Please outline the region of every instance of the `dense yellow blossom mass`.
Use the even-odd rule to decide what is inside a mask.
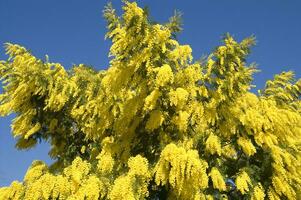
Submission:
[[[181,30],[178,16],[171,17],[167,24],[159,24],[151,21],[146,10],[141,8],[134,2],[124,1],[123,16],[118,16],[110,4],[104,9],[104,15],[108,22],[108,32],[106,37],[112,41],[110,52],[111,60],[107,70],[97,71],[83,64],[73,66],[71,70],[66,70],[62,65],[37,58],[26,49],[16,44],[6,43],[7,61],[0,61],[0,78],[3,84],[3,92],[0,96],[0,116],[6,116],[14,112],[16,116],[12,123],[12,133],[16,140],[16,148],[21,149],[33,148],[41,139],[51,144],[49,155],[56,161],[49,167],[41,161],[34,161],[28,170],[22,182],[15,181],[9,186],[0,188],[0,200],[66,199],[70,200],[125,199],[181,199],[185,200],[226,199],[249,199],[256,200],[301,199],[301,79],[295,81],[293,72],[283,72],[267,82],[265,87],[256,94],[250,92],[253,73],[257,71],[253,65],[247,65],[246,59],[254,42],[254,38],[247,38],[239,42],[228,34],[224,37],[222,45],[218,47],[205,60],[196,62],[192,59],[192,50],[189,45],[180,45],[174,36]]]

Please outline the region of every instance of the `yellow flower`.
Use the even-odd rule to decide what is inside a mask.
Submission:
[[[207,151],[213,155],[214,154],[222,155],[221,154],[221,145],[219,137],[212,133],[211,133],[207,139],[206,142],[206,151]]]
[[[170,66],[166,64],[163,65],[163,66],[158,69],[157,70],[156,85],[161,86],[161,87],[166,85],[166,84],[174,82],[173,81],[173,74],[172,70]]]
[[[161,126],[164,120],[164,117],[160,110],[155,110],[150,113],[150,116],[146,124],[146,127],[145,128],[150,131],[154,131],[152,130],[156,129]]]
[[[252,143],[250,139],[247,139],[243,137],[239,137],[239,139],[237,141],[238,145],[240,145],[243,151],[246,155],[251,156],[255,154],[256,153],[256,149],[254,145]]]
[[[235,181],[235,183],[237,187],[237,189],[243,194],[247,194],[245,193],[249,191],[249,185],[252,185],[251,180],[247,173],[245,171],[241,171],[243,172],[240,172]]]
[[[260,183],[258,184],[254,187],[253,192],[251,199],[252,200],[264,200],[265,196],[265,193],[263,188],[261,184]]]
[[[158,89],[153,90],[145,99],[144,108],[146,110],[151,110],[155,108],[157,103],[157,101],[161,94]]]
[[[226,190],[226,186],[223,176],[222,176],[217,168],[214,167],[211,169],[210,176],[213,183],[213,187],[219,190],[220,191],[224,191]]]
[[[97,156],[98,161],[98,165],[97,166],[99,171],[104,174],[108,174],[112,172],[115,162],[111,155],[108,153],[103,152]]]
[[[189,118],[190,116],[188,112],[184,111],[179,111],[179,113],[177,117],[176,115],[173,119],[174,124],[176,125],[181,132],[185,132],[187,129],[187,127],[189,122]]]
[[[189,94],[185,89],[181,88],[177,88],[175,91],[173,90],[169,93],[170,99],[170,104],[173,105],[177,106],[179,109],[183,108],[186,103],[188,99]]]

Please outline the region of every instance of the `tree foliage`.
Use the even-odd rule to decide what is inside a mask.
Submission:
[[[21,149],[33,148],[39,141],[44,140],[51,144],[50,156],[56,161],[49,167],[41,161],[35,161],[28,170],[22,183],[15,181],[8,187],[0,187],[0,199],[114,199],[245,199],[260,200],[297,199],[301,188],[301,100],[301,80],[295,80],[293,72],[283,72],[267,82],[265,88],[257,94],[250,92],[253,73],[257,71],[254,65],[247,65],[246,60],[255,39],[251,37],[238,42],[228,34],[223,38],[223,44],[215,49],[203,62],[193,62],[192,51],[189,45],[180,45],[174,36],[181,30],[178,12],[164,25],[149,21],[147,9],[142,9],[135,3],[125,2],[123,15],[118,17],[110,4],[103,11],[108,23],[108,32],[106,36],[113,42],[110,51],[111,59],[109,69],[102,71],[97,71],[83,64],[77,65],[68,70],[58,63],[54,63],[36,58],[25,48],[15,44],[5,44],[9,59],[0,63],[0,74],[4,90],[0,97],[0,113],[2,117],[16,112],[16,117],[12,123],[12,134],[17,139],[16,148]]]

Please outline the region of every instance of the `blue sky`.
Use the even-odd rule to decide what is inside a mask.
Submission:
[[[181,0],[165,1],[144,0],[146,1],[138,1],[139,5],[148,5],[153,19],[160,22],[166,22],[176,9],[183,13],[184,30],[178,37],[181,43],[191,45],[195,59],[208,54],[220,43],[221,36],[227,31],[239,40],[251,35],[255,35],[258,43],[253,49],[252,53],[249,57],[248,62],[256,62],[261,72],[255,75],[254,84],[258,86],[256,90],[262,88],[266,80],[272,78],[273,74],[289,70],[295,70],[297,77],[301,77],[301,64],[299,60],[301,56],[301,1],[295,0],[233,0],[223,1],[213,0],[185,1]],[[110,43],[103,38],[106,32],[105,22],[102,16],[102,10],[107,1],[103,0],[63,0],[28,0],[24,1],[16,0],[0,0],[0,43],[10,42],[22,45],[29,49],[38,57],[43,58],[47,54],[52,62],[61,62],[67,69],[73,64],[85,63],[93,66],[98,69],[108,68],[108,51]],[[39,159],[51,163],[47,153],[50,147],[44,143],[29,151],[18,151],[14,149],[14,140],[10,133],[10,123],[14,116],[0,118],[0,186],[9,185],[12,180],[22,180],[27,169],[33,160]],[[112,0],[113,4],[120,14],[121,0]],[[0,60],[6,59],[4,49],[0,47]]]

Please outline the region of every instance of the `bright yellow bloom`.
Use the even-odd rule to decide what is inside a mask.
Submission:
[[[159,86],[164,86],[170,82],[171,84],[173,81],[173,73],[171,67],[168,65],[166,64],[164,65],[158,69],[158,71],[156,79],[156,84]]]
[[[244,137],[239,137],[238,142],[237,140],[238,145],[240,145],[243,151],[246,155],[251,156],[255,154],[256,153],[256,149],[255,147],[250,140],[251,139],[242,138]]]
[[[265,192],[261,184],[260,183],[254,187],[254,190],[252,195],[251,200],[264,200],[264,199],[266,195],[265,196]]]
[[[226,185],[223,177],[217,168],[214,167],[211,169],[210,176],[213,183],[213,187],[216,189],[220,190],[221,191],[225,191],[226,189]]]
[[[155,110],[150,113],[150,116],[146,124],[146,129],[150,131],[152,131],[157,128],[161,126],[164,120],[164,117],[160,110]]]
[[[185,89],[181,88],[178,88],[174,91],[172,91],[169,93],[170,97],[170,104],[173,105],[177,106],[179,109],[183,108],[186,103],[188,99],[189,94]]]
[[[238,190],[243,194],[244,194],[249,191],[249,184],[250,186],[252,185],[251,180],[248,174],[244,171],[243,171],[241,172],[240,172],[235,181],[235,185],[236,184]]]
[[[221,154],[221,150],[222,152],[220,140],[218,136],[217,136],[212,133],[213,134],[210,134],[206,141],[206,149],[209,153],[214,154],[222,155]]]

